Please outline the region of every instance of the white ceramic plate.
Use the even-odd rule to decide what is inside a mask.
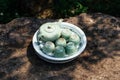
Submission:
[[[55,63],[63,63],[68,62],[74,59],[82,53],[86,46],[87,42],[85,33],[79,28],[76,26],[72,24],[66,22],[62,22],[60,23],[61,27],[66,28],[68,28],[72,30],[78,34],[81,38],[81,44],[77,52],[70,56],[63,58],[57,58],[47,55],[40,50],[37,40],[37,36],[38,30],[36,31],[33,37],[32,43],[34,48],[37,53],[38,56],[42,59],[48,62]]]

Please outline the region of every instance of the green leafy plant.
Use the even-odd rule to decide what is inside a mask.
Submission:
[[[119,18],[120,14],[120,0],[83,0],[82,4],[87,6],[89,8],[88,11],[89,12],[99,12],[108,14],[116,16],[118,16]]]
[[[92,13],[99,12],[108,14],[120,17],[120,0],[51,0],[52,2],[51,8],[53,9],[53,18],[59,18],[63,17],[61,18],[72,16],[74,16],[84,12],[90,12]],[[33,3],[31,0],[0,0],[0,23],[6,23],[10,21],[15,18],[27,16],[35,16],[38,14],[36,13],[35,13],[31,15],[31,13],[34,8],[34,6],[32,10],[28,10],[31,9],[31,5],[30,5],[26,3],[30,3],[30,2],[34,4],[35,8],[36,7],[35,5],[38,5],[38,1],[40,3],[44,6],[48,6],[50,5],[43,4],[42,3],[41,0],[33,0]]]
[[[15,9],[13,7],[13,5],[11,5],[15,3],[13,3],[14,1],[13,0],[9,1],[10,0],[0,0],[0,22],[5,23],[3,22],[7,22],[12,19],[19,16],[19,15]],[[11,4],[11,3],[12,3],[12,4]]]
[[[18,0],[0,0],[0,23],[6,23],[15,18],[17,18],[22,16],[26,16],[26,12],[25,14],[24,9],[22,10],[20,10],[20,5]]]
[[[62,17],[60,16],[64,17],[73,16],[79,14],[83,12],[87,12],[88,7],[86,7],[81,4],[81,0],[75,0],[77,1],[73,0],[55,0],[54,3],[53,7],[54,5],[54,11],[56,14],[55,15],[59,17]]]

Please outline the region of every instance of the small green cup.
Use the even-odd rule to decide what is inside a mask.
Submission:
[[[70,35],[69,41],[75,43],[75,46],[79,44],[80,42],[80,38],[76,33],[72,32],[71,37]]]
[[[52,53],[54,51],[55,47],[54,43],[50,41],[47,41],[43,47],[43,49],[42,47],[43,52],[47,54],[48,53]]]
[[[66,40],[63,38],[59,38],[56,42],[56,43],[57,46],[61,46],[65,47],[66,45]]]
[[[64,47],[60,46],[58,46],[55,48],[54,55],[55,57],[60,58],[65,57],[65,51]]]
[[[77,48],[76,48],[74,43],[72,42],[68,42],[66,46],[66,54],[69,55],[70,55],[74,53],[77,51]]]
[[[63,38],[68,39],[70,36],[72,32],[72,31],[69,30],[71,29],[63,29],[61,33],[61,34]]]

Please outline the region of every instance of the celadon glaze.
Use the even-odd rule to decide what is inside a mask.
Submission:
[[[53,41],[59,38],[61,34],[61,29],[58,23],[56,22],[52,22],[50,23],[46,23],[41,26],[39,30],[40,35],[39,33],[38,38],[40,38],[45,41]]]
[[[63,38],[68,39],[70,36],[72,32],[68,29],[62,29],[61,34]]]
[[[72,42],[68,42],[66,46],[66,53],[69,55],[74,53],[78,50],[77,49],[74,43]]]
[[[54,55],[56,57],[65,57],[65,51],[64,47],[60,46],[58,46],[55,48]]]
[[[60,22],[48,22],[50,23],[46,23],[42,25],[41,26],[39,29],[37,37],[38,39],[38,41],[40,48],[43,52],[44,53],[48,55],[53,57],[60,58],[68,56],[74,54],[78,49],[77,44],[79,47],[80,43],[80,38],[77,33],[76,33],[70,29],[68,28],[66,28],[60,25]]]
[[[56,46],[61,46],[65,47],[66,45],[66,40],[63,38],[58,38],[60,39],[56,40]]]
[[[72,32],[72,34],[70,36],[69,41],[73,42],[76,46],[77,45],[80,43],[80,38],[76,33]]]
[[[43,39],[46,39],[44,38],[41,39],[41,37],[40,35],[38,40],[38,35],[42,34],[40,32],[40,28],[36,31],[33,37],[32,41],[33,47],[37,53],[36,54],[42,59],[48,62],[53,63],[65,63],[71,61],[81,54],[84,50],[86,46],[87,42],[87,39],[85,34],[79,27],[69,23],[65,22],[60,22],[58,25],[62,30],[65,29],[71,30],[70,31],[75,33],[80,39],[80,43],[79,41],[78,46],[75,46],[75,42],[74,41],[70,39],[71,34],[70,33],[69,37],[65,38],[62,34],[62,33],[61,31],[61,36],[56,39],[52,41],[51,41],[48,39],[44,41]],[[58,47],[59,46],[55,43],[58,42],[58,43],[60,42],[56,40],[60,40],[58,39],[63,38],[66,40],[66,46],[62,47],[64,46],[60,46]],[[51,50],[51,46],[48,48],[44,45],[49,45],[45,43],[49,41],[52,42],[52,45],[54,45],[54,49],[53,46]],[[72,42],[72,46],[73,45],[71,49],[70,42]],[[48,54],[50,53],[53,55]],[[51,44],[51,43],[49,44],[50,46]]]
[[[50,52],[51,53],[54,51],[55,47],[54,43],[50,41],[47,41],[43,47],[42,50],[43,48],[43,52],[47,54],[48,52],[48,56]]]

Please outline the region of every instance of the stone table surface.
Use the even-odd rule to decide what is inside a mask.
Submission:
[[[36,55],[31,42],[33,36],[35,32],[43,23],[48,22],[56,21],[57,20],[49,19],[41,19],[22,17],[24,18],[17,18],[6,24],[0,24],[0,80],[119,80],[120,78],[120,18],[118,18],[108,15],[100,13],[95,13],[89,14],[83,13],[79,15],[74,17],[66,18],[63,21],[68,22],[76,25],[84,31],[87,37],[87,46],[83,53],[80,55],[74,60],[68,63],[62,64],[54,64],[46,62],[41,59]]]

